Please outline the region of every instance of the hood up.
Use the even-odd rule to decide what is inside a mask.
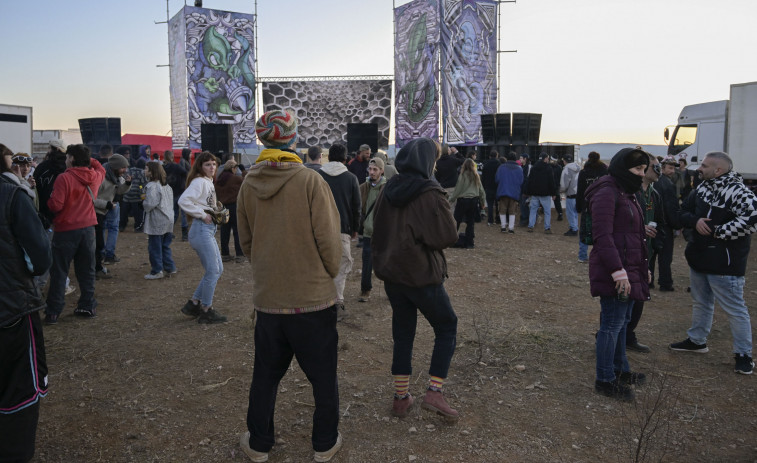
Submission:
[[[444,191],[436,181],[431,179],[438,154],[436,143],[428,138],[419,138],[411,141],[402,148],[398,153],[395,160],[395,164],[398,174],[391,178],[384,189],[384,195],[389,203],[395,207],[403,207],[422,193],[434,189]]]

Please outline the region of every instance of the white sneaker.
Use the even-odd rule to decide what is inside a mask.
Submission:
[[[261,452],[251,449],[249,445],[250,433],[248,431],[240,435],[240,445],[243,451],[249,458],[253,462],[262,463],[268,461],[268,453]]]
[[[331,449],[321,452],[314,452],[314,460],[319,463],[326,462],[330,461],[333,456],[341,449],[343,442],[342,438],[341,433],[338,434],[337,440],[335,444]]]
[[[143,277],[147,280],[152,280],[161,279],[165,276],[164,275],[163,271],[161,271],[156,274],[151,274],[153,273],[147,274]]]

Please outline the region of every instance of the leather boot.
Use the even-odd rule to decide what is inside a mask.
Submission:
[[[435,412],[450,421],[456,421],[459,415],[457,411],[448,405],[440,391],[436,391],[428,390],[422,401],[422,408],[431,411]]]
[[[400,399],[395,396],[393,402],[392,411],[392,415],[399,418],[403,418],[407,417],[409,409],[411,408],[414,402],[412,395],[408,393],[404,398]]]

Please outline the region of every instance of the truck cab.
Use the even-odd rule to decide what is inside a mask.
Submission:
[[[677,126],[665,128],[665,139],[668,146],[668,156],[685,157],[690,167],[702,159],[705,154],[712,151],[726,151],[726,130],[729,100],[716,101],[686,106],[681,111]]]

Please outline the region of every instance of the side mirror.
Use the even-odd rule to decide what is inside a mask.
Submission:
[[[669,136],[670,136],[669,132],[669,128],[666,127],[664,131],[664,139],[666,142],[666,144],[669,140]]]
[[[698,162],[698,156],[694,155],[696,156],[692,156],[691,161],[692,165],[693,164]]]

